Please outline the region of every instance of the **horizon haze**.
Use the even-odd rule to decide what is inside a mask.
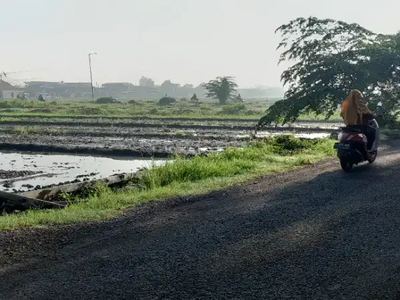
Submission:
[[[295,1],[235,0],[194,0],[190,1],[180,0],[84,0],[80,1],[70,0],[18,0],[10,1],[0,0],[2,12],[0,37],[2,41],[0,72],[8,72],[8,80],[12,83],[34,80],[89,82],[88,52],[99,52],[92,59],[94,84],[101,84],[107,82],[127,82],[138,83],[141,76],[151,77],[158,85],[168,79],[175,83],[197,85],[219,76],[234,76],[241,89],[257,86],[281,87],[280,74],[289,64],[277,65],[280,52],[275,50],[281,37],[274,33],[277,27],[298,17],[332,18],[357,23],[371,30],[381,33],[396,33],[400,28],[400,19],[395,15],[400,3],[394,0],[381,0],[378,5],[367,6],[361,0],[347,1],[341,0],[323,3],[315,0]]]

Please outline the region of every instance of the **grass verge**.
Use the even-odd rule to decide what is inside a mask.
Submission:
[[[334,140],[325,139],[310,141],[301,141],[291,136],[277,136],[261,142],[256,142],[244,148],[229,148],[222,152],[205,156],[190,159],[178,157],[162,166],[156,166],[144,171],[140,177],[122,191],[116,192],[104,187],[99,188],[89,197],[73,203],[63,210],[39,210],[4,216],[0,217],[0,230],[11,230],[26,227],[43,227],[55,224],[64,224],[85,221],[98,221],[108,219],[119,215],[125,210],[141,203],[164,200],[169,198],[181,196],[197,195],[224,188],[262,175],[283,172],[296,167],[310,164],[334,154],[333,147]]]
[[[266,101],[257,101],[239,105],[235,104],[223,105],[216,103],[193,103],[189,101],[179,101],[172,105],[159,106],[158,101],[142,100],[135,101],[135,105],[127,102],[122,103],[104,104],[98,104],[86,101],[60,101],[46,102],[13,100],[5,100],[0,102],[0,111],[3,117],[16,115],[47,116],[70,116],[123,117],[142,117],[146,116],[161,117],[181,117],[202,118],[206,117],[221,118],[260,118],[270,103]]]
[[[229,118],[232,119],[253,119],[257,120],[265,115],[265,110],[275,101],[258,100],[244,102],[246,103],[221,105],[215,102],[199,103],[195,103],[188,101],[177,101],[174,105],[160,106],[156,100],[138,100],[131,104],[127,102],[108,104],[96,104],[91,101],[75,100],[60,100],[48,102],[17,100],[2,100],[0,103],[0,111],[2,118],[7,117],[19,116],[46,117],[77,117],[81,116],[126,118],[137,117],[177,118],[188,119],[204,118],[221,119]],[[313,114],[307,114],[300,116],[299,121],[310,120],[324,121],[326,119],[321,115],[317,116]],[[337,112],[330,120],[341,120]]]

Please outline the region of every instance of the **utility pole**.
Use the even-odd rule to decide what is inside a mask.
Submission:
[[[93,79],[92,74],[91,59],[91,55],[95,55],[97,54],[95,51],[94,53],[90,53],[88,54],[89,64],[90,78],[91,82],[91,86],[92,100],[94,100],[94,94]]]

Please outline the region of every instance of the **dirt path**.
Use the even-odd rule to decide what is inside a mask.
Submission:
[[[203,154],[207,152],[213,152],[230,146],[239,147],[248,143],[248,141],[241,139],[224,140],[222,139],[204,139],[190,140],[186,138],[172,137],[166,139],[156,138],[142,138],[138,137],[124,138],[117,137],[113,138],[82,136],[62,136],[40,135],[22,136],[0,135],[0,151],[17,152],[48,152],[52,153],[81,154],[108,156],[147,157],[165,158],[175,154],[184,155],[188,155]]]
[[[117,120],[130,122],[134,120],[137,121],[142,121],[146,120],[151,121],[174,121],[183,122],[187,121],[206,122],[226,122],[243,123],[247,123],[251,122],[256,123],[260,120],[256,117],[250,118],[209,118],[205,117],[201,118],[179,117],[165,117],[161,116],[157,117],[149,117],[145,116],[139,117],[131,117],[109,116],[94,115],[88,116],[82,116],[44,115],[19,115],[13,114],[11,115],[4,115],[3,118],[26,119],[32,120],[39,119],[65,119],[80,120],[84,119],[89,120]],[[340,123],[340,119],[338,120],[300,120],[294,123]]]
[[[91,128],[95,127],[102,128],[135,128],[178,129],[186,129],[209,130],[221,131],[225,130],[240,131],[254,131],[256,124],[246,125],[239,125],[235,124],[227,125],[218,125],[196,124],[155,123],[127,122],[128,123],[120,122],[87,122],[55,121],[40,121],[36,120],[26,121],[21,120],[9,121],[10,120],[2,121],[0,119],[0,126],[33,126],[37,127],[40,126],[49,128],[54,127],[76,127],[80,128],[84,127]],[[330,132],[333,130],[337,130],[337,126],[330,126],[327,128],[308,126],[315,123],[296,123],[297,126],[264,127],[263,130],[275,132],[295,131],[297,132]]]
[[[89,225],[0,235],[0,300],[38,299],[42,300],[73,299],[298,299],[400,299],[400,188],[398,179],[400,175],[400,142],[394,142],[381,155],[374,165],[358,166],[352,174],[345,174],[338,169],[338,162],[333,160],[285,174],[261,179],[205,196],[144,206],[115,221]]]

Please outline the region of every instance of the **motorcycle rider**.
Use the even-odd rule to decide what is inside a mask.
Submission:
[[[374,117],[372,113],[364,102],[363,94],[358,90],[354,89],[351,90],[349,95],[342,105],[340,115],[343,119],[346,126],[355,128],[360,129],[366,134],[368,142],[367,148],[370,149],[375,139],[376,132],[374,128],[368,126],[368,120]]]

